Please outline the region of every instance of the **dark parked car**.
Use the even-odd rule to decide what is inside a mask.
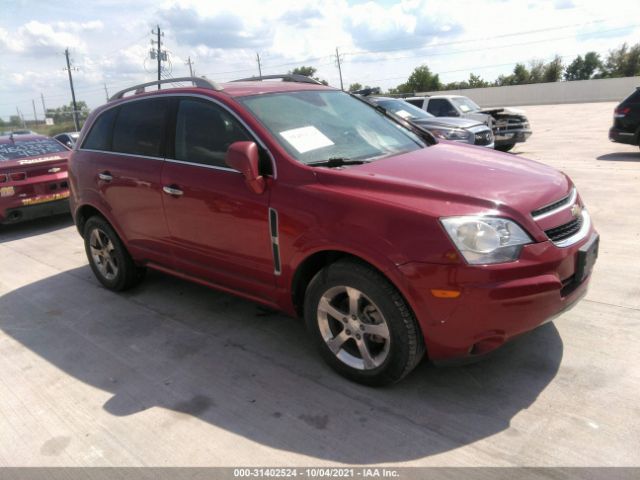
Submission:
[[[491,129],[479,121],[465,118],[437,117],[401,99],[386,97],[375,97],[367,96],[366,99],[372,103],[380,106],[392,113],[408,120],[426,129],[438,138],[492,148],[494,147],[494,137]]]
[[[73,148],[79,137],[79,132],[66,132],[54,136],[53,138],[69,148]]]
[[[504,152],[509,151],[519,142],[525,142],[532,132],[528,120],[523,111],[507,107],[487,108],[482,108],[467,97],[458,95],[436,95],[424,97],[411,97],[404,100],[417,106],[438,117],[460,117],[474,119],[482,122],[493,129],[496,149]]]
[[[141,280],[146,266],[229,292],[292,315],[303,316],[322,356],[332,368],[351,379],[368,384],[384,384],[402,379],[426,356],[434,362],[477,358],[566,311],[585,294],[598,250],[598,236],[575,186],[566,175],[540,163],[463,144],[435,140],[431,134],[358,98],[303,77],[305,81],[214,83],[198,78],[170,79],[159,83],[192,82],[196,87],[155,90],[157,81],[124,90],[89,116],[70,160],[71,208],[78,230],[82,234],[89,263],[98,280],[110,290],[125,290]]]
[[[636,145],[640,145],[640,87],[637,87],[635,91],[618,105],[614,111],[614,121],[613,125],[609,131],[609,139],[614,142]]]
[[[0,136],[0,223],[12,223],[39,217],[68,212],[68,196],[69,198],[67,162],[70,151],[58,142],[44,135],[18,135]]]

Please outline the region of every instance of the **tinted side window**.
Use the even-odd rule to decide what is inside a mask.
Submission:
[[[193,99],[181,99],[178,109],[176,123],[175,148],[175,159],[195,163],[215,166],[226,167],[225,158],[228,147],[233,143],[239,141],[253,141],[250,136],[234,117],[222,108],[208,101]]]
[[[637,90],[624,100],[623,99],[623,103],[628,104],[633,104],[640,103],[640,89],[637,89]]]
[[[82,148],[88,149],[110,151],[111,149],[111,144],[114,120],[117,115],[118,108],[112,108],[101,114],[95,121],[82,146]]]
[[[447,116],[448,112],[451,110],[451,106],[447,100],[443,99],[431,99],[429,102],[427,111],[432,114],[436,116]]]
[[[404,100],[411,104],[420,108],[422,108],[424,102],[425,101],[421,99],[415,100],[413,99],[409,100]]]
[[[124,153],[156,157],[163,157],[163,144],[165,120],[167,109],[167,101],[163,99],[152,99],[136,101],[122,105],[115,123],[113,135],[113,151]]]

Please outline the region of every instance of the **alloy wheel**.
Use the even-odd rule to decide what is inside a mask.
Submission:
[[[361,291],[355,288],[346,286],[337,286],[329,289],[321,296],[317,309],[317,319],[320,332],[324,341],[333,354],[346,365],[359,370],[372,370],[382,365],[388,356],[390,344],[390,333],[388,325],[382,313],[375,303]]]

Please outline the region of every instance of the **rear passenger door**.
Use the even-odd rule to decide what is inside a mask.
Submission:
[[[165,147],[165,133],[169,102],[164,97],[154,99],[134,100],[106,111],[96,120],[82,147],[83,161],[91,164],[98,191],[107,209],[105,213],[125,237],[128,248],[135,258],[170,265],[172,258],[168,246],[168,232],[163,211],[160,180]]]
[[[166,191],[163,196],[165,215],[170,234],[176,268],[188,274],[231,289],[269,300],[273,298],[275,282],[268,221],[268,190],[259,196],[248,189],[241,174],[226,165],[225,158],[228,147],[234,142],[255,140],[231,112],[215,102],[200,97],[181,97],[176,105],[174,154],[164,162],[162,181]]]

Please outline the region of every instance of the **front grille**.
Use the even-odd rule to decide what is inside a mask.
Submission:
[[[511,116],[507,117],[502,117],[498,118],[495,122],[495,126],[499,128],[519,129],[528,128],[529,126],[528,121],[525,117],[517,116]]]
[[[475,133],[475,145],[489,145],[493,140],[491,132],[487,131],[485,132],[481,132]]]
[[[564,240],[572,236],[580,230],[583,220],[581,215],[567,223],[551,229],[545,230],[545,233],[550,240],[557,242]]]
[[[568,195],[557,201],[533,211],[531,214],[534,218],[561,207],[568,203],[573,194],[573,191],[568,194]]]

